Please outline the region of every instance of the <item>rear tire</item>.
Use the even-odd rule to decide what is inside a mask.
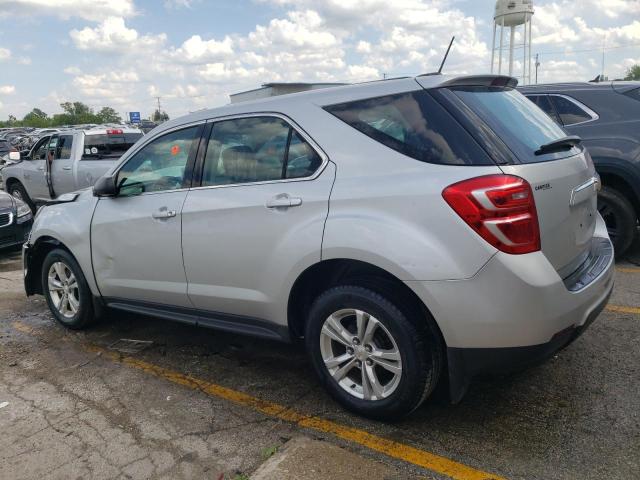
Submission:
[[[332,287],[317,298],[311,307],[306,327],[305,342],[315,371],[323,385],[335,400],[348,409],[364,416],[376,419],[389,420],[400,418],[411,413],[432,393],[438,382],[443,361],[443,355],[440,340],[433,330],[427,325],[428,319],[412,318],[411,322],[400,309],[386,297],[366,288],[352,285]],[[358,331],[359,321],[364,326]],[[367,335],[368,327],[372,332]]]
[[[606,224],[609,235],[614,246],[615,255],[619,258],[623,256],[632,244],[636,232],[637,222],[637,217],[633,206],[629,200],[620,192],[610,187],[603,186],[598,195],[598,210],[602,216]]]
[[[23,201],[29,206],[33,214],[35,214],[37,209],[34,203],[29,196],[24,187],[20,182],[13,182],[8,188],[8,192],[10,195]]]
[[[79,265],[70,253],[62,249],[55,249],[48,253],[43,262],[41,275],[42,289],[48,305],[56,320],[66,327],[72,329],[83,329],[94,321],[93,298],[85,278]]]

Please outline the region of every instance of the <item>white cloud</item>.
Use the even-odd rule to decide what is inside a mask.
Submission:
[[[218,60],[230,57],[233,53],[233,43],[230,37],[226,36],[223,40],[217,41],[214,39],[204,41],[199,35],[194,35],[187,40],[178,48],[171,51],[170,56],[178,62],[197,63],[204,63]]]
[[[155,48],[161,45],[166,41],[166,34],[152,35],[139,35],[135,29],[128,28],[125,24],[125,20],[121,17],[109,17],[104,20],[95,28],[86,27],[81,30],[74,29],[70,33],[73,43],[78,49],[112,53],[127,54],[132,50],[136,49],[142,52],[150,48]]]
[[[7,59],[11,58],[11,52],[9,49],[0,47],[0,61],[9,60]]]
[[[0,85],[0,95],[11,95],[15,93],[15,86],[11,85]]]
[[[136,13],[133,0],[0,0],[0,16],[10,16],[14,15],[27,16],[38,16],[43,15],[56,16],[65,19],[73,17],[77,17],[93,21],[98,21],[108,16],[130,17]]]

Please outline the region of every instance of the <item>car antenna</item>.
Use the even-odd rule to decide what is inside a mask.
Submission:
[[[455,39],[455,36],[452,36],[452,38],[450,42],[440,66],[437,73],[441,75],[442,71],[444,65],[446,61],[453,43]]]
[[[437,72],[433,72],[425,73],[417,76],[423,77],[421,76],[428,76],[441,75],[443,67],[448,57],[450,50],[455,39],[455,36],[452,36],[451,40]]]

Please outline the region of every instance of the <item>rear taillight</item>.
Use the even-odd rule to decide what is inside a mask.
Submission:
[[[108,134],[106,135],[121,135],[123,134],[123,130],[121,129],[107,129],[106,133]]]
[[[442,193],[444,199],[462,219],[484,239],[499,250],[512,254],[524,254],[540,250],[540,235],[534,197],[529,183],[519,177],[508,175],[490,175],[470,179],[449,186]]]

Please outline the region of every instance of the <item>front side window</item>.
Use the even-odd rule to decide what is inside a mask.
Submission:
[[[55,159],[70,159],[72,150],[73,142],[73,135],[60,135],[57,143],[56,148]]]
[[[172,132],[155,139],[146,145],[128,160],[118,173],[117,182],[122,195],[128,195],[149,192],[173,190],[183,188],[186,167],[190,152],[197,142],[198,125]]]
[[[560,118],[563,124],[566,126],[591,120],[592,119],[591,115],[584,110],[574,102],[564,97],[552,94],[551,99]]]
[[[424,91],[414,92],[373,98],[325,107],[327,111],[374,140],[410,157],[424,162],[454,165],[470,165],[491,164],[491,162],[469,135],[431,95]]]
[[[40,140],[33,150],[31,157],[32,160],[42,160],[46,159],[47,148],[48,148],[49,137]]]
[[[208,144],[202,178],[202,186],[241,184],[305,177],[314,173],[322,163],[319,156],[305,140],[282,119],[273,117],[252,117],[215,122]]]

